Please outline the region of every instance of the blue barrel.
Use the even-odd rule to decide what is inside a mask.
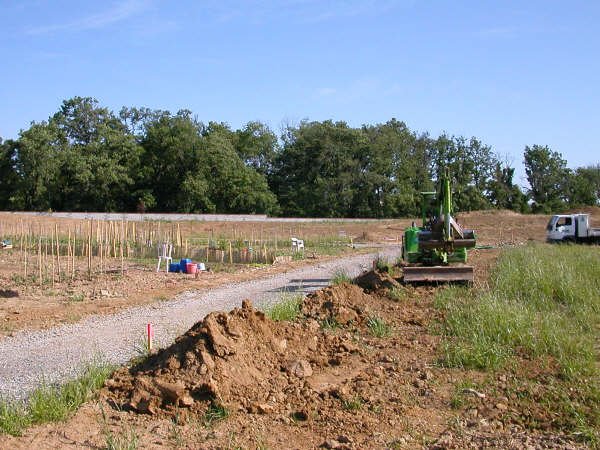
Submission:
[[[180,268],[183,273],[187,273],[186,266],[186,264],[190,263],[193,261],[190,259],[181,259],[180,264]]]
[[[180,264],[178,263],[171,263],[169,266],[169,272],[173,272],[176,273],[180,272],[181,268]]]

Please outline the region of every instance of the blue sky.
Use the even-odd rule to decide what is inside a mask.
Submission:
[[[304,118],[343,120],[354,126],[384,122],[395,116],[415,130],[477,137],[511,159],[517,167],[518,182],[523,183],[522,154],[525,145],[542,144],[562,153],[572,167],[600,162],[597,146],[600,108],[600,2],[528,1],[307,0],[191,1],[128,0],[95,2],[30,0],[0,2],[0,34],[0,138],[13,138],[33,120],[41,122],[57,111],[63,100],[77,95],[95,97],[100,103],[118,112],[121,106],[142,106],[173,111],[189,108],[203,121],[225,121],[236,129],[252,119],[264,121],[277,131],[282,123],[296,123]]]

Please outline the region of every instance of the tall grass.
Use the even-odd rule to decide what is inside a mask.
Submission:
[[[334,285],[338,285],[344,283],[351,283],[354,281],[353,280],[345,269],[338,267],[332,273],[331,284]]]
[[[0,400],[0,431],[7,434],[20,435],[24,429],[30,425],[65,420],[82,404],[92,398],[94,392],[103,386],[105,379],[114,371],[113,367],[97,361],[85,367],[81,376],[58,387],[45,384],[31,393],[28,402],[22,402],[6,400]]]
[[[598,325],[600,317],[600,253],[597,247],[558,245],[531,245],[524,247],[504,250],[491,274],[488,287],[474,291],[453,287],[441,290],[436,299],[437,306],[446,309],[446,321],[442,326],[444,334],[450,337],[445,346],[445,360],[449,365],[485,369],[497,367],[503,364],[512,356],[519,353],[533,357],[548,356],[555,358],[564,378],[593,373],[595,369],[596,357],[594,346],[600,336]]]
[[[375,263],[375,269],[381,272],[391,272],[391,265],[388,259],[380,254],[377,254],[374,261]]]
[[[300,293],[296,294],[284,294],[279,301],[264,308],[265,314],[271,319],[277,321],[291,321],[295,320],[297,316],[301,314],[301,307],[303,299],[303,295]]]
[[[389,336],[391,331],[389,325],[387,325],[385,321],[379,317],[370,317],[366,324],[370,331],[373,336],[381,338]]]

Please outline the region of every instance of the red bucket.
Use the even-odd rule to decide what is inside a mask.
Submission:
[[[189,274],[196,274],[197,272],[197,264],[195,263],[187,263],[186,266],[186,272]]]

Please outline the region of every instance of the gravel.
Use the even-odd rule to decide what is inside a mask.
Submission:
[[[139,354],[139,349],[144,340],[147,323],[153,323],[155,336],[154,341],[157,347],[168,346],[180,335],[209,313],[218,310],[227,311],[241,305],[241,301],[247,297],[260,307],[275,302],[287,292],[304,294],[327,286],[334,271],[343,268],[352,278],[371,266],[376,252],[332,261],[302,268],[261,279],[227,285],[214,289],[182,293],[172,300],[141,307],[134,307],[115,314],[89,317],[79,322],[41,331],[19,332],[14,336],[0,339],[0,397],[22,399],[31,391],[42,384],[58,384],[78,376],[85,365],[96,360],[112,364],[123,364]],[[383,256],[396,259],[400,253],[400,247],[389,247],[378,252]]]

